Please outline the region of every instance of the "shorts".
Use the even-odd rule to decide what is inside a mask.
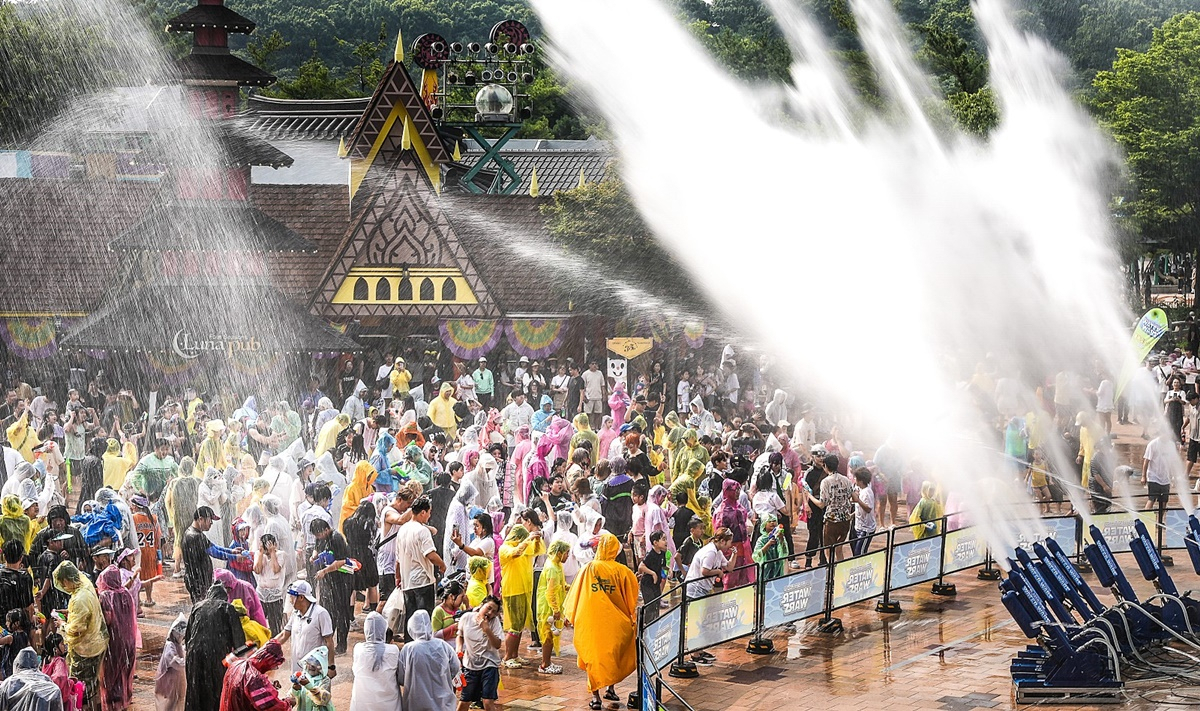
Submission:
[[[554,634],[554,626],[553,621],[548,614],[540,620],[537,626],[540,639],[543,645],[550,645],[551,650],[553,655],[558,655],[560,646],[560,636]],[[562,628],[559,628],[560,633]]]
[[[890,496],[897,497],[902,493],[903,487],[903,482],[902,477],[897,476],[895,477],[890,476],[886,478],[886,489],[885,493]]]
[[[521,594],[523,595],[502,596],[503,620],[503,628],[505,632],[518,633],[528,628],[531,608],[531,594]]]
[[[1158,502],[1160,506],[1166,506],[1170,491],[1170,484],[1159,484],[1152,482],[1147,482],[1147,491],[1150,503]]]
[[[1189,440],[1187,451],[1187,461],[1190,463],[1196,463],[1200,458],[1200,440]]]
[[[474,670],[468,669],[464,670],[465,682],[460,695],[460,702],[478,702],[485,699],[490,700],[498,700],[498,690],[500,675],[498,667],[486,667],[480,670]]]
[[[587,400],[583,406],[583,412],[586,414],[603,414],[603,400]]]

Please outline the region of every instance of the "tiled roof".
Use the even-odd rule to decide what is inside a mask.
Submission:
[[[539,149],[535,150],[502,150],[501,155],[512,163],[522,178],[520,185],[516,192],[525,195],[529,193],[533,168],[537,170],[539,194],[549,195],[556,191],[574,188],[578,185],[581,169],[588,182],[598,182],[606,178],[614,157],[607,149],[576,150]],[[474,182],[485,188],[499,169],[492,162],[482,170]],[[463,154],[463,163],[453,164],[461,176],[482,153],[468,151]]]
[[[175,251],[218,252],[235,251],[291,253],[316,251],[316,245],[300,236],[253,205],[244,203],[203,201],[199,202],[172,202],[152,207],[140,221],[121,236],[108,244],[109,248],[118,251]]]
[[[348,135],[370,101],[370,97],[333,100],[291,100],[257,96],[250,96],[247,104],[248,110],[240,122],[248,129],[270,139],[296,139],[301,138],[335,140]]]
[[[280,290],[300,303],[307,303],[317,288],[327,265],[333,260],[350,223],[348,190],[345,185],[270,185],[254,184],[251,189],[252,200],[257,207],[314,245],[317,252],[304,254],[289,254],[286,259],[268,260],[271,265],[272,281]]]
[[[209,80],[224,81],[235,81],[241,86],[266,86],[276,81],[274,76],[231,54],[190,54],[178,60],[177,66],[182,79],[197,81]]]
[[[193,7],[167,21],[166,30],[174,32],[187,32],[202,28],[220,28],[239,33],[250,33],[254,30],[256,25],[253,21],[222,5],[201,4]]]
[[[247,339],[253,336],[264,352],[355,351],[362,349],[353,340],[331,328],[324,320],[312,315],[301,305],[289,299],[271,286],[241,282],[206,281],[180,284],[147,283],[125,291],[74,326],[60,344],[64,348],[124,349],[139,351],[169,351],[176,345],[175,335],[185,329],[193,341]],[[204,308],[204,320],[197,321],[196,311]],[[162,298],[163,291],[169,291],[171,298]]]

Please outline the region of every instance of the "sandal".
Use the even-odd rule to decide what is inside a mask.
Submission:
[[[515,659],[509,659],[503,661],[502,666],[507,669],[520,669],[524,666],[519,660]]]
[[[621,698],[612,690],[608,690],[604,693],[603,698],[610,701],[619,702]]]
[[[593,711],[600,711],[603,707],[602,702],[596,699],[594,699],[589,702],[589,708]]]

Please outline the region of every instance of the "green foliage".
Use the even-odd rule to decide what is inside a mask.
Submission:
[[[293,78],[279,80],[275,85],[262,92],[268,96],[293,99],[330,99],[349,98],[359,95],[352,80],[347,77],[338,77],[322,58],[315,54],[301,65]]]
[[[1117,56],[1117,49],[1144,50],[1151,39],[1154,29],[1176,13],[1200,9],[1200,4],[1194,0],[1090,0],[1082,6],[1078,29],[1063,47],[1075,68],[1086,78],[1090,78],[1098,71],[1110,67]]]
[[[989,88],[982,88],[974,92],[959,92],[951,95],[946,99],[952,115],[960,126],[968,132],[984,138],[998,125],[1000,117],[999,109],[995,101],[995,96]]]
[[[279,31],[275,30],[268,36],[248,42],[245,50],[254,65],[266,71],[274,71],[276,64],[276,55],[285,50],[290,46]]]
[[[1153,33],[1153,39],[1145,51],[1120,50],[1111,71],[1099,72],[1094,81],[1094,105],[1106,126],[1126,152],[1134,190],[1124,201],[1123,208],[1147,240],[1194,250],[1198,236],[1197,201],[1200,197],[1200,13],[1187,13],[1171,19]]]
[[[727,28],[717,28],[702,22],[695,22],[691,27],[696,35],[717,61],[733,75],[746,81],[788,82],[789,70],[792,59],[791,52],[785,41],[779,35],[741,34]]]

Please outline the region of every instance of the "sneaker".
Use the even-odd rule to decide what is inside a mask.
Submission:
[[[548,675],[557,675],[562,674],[563,670],[561,666],[552,663],[547,666],[538,666],[537,671],[538,673]]]
[[[691,661],[695,664],[701,666],[712,666],[713,662],[712,660],[699,654],[691,656]]]
[[[790,568],[793,570],[801,570],[801,565],[798,560],[793,560],[790,564]]]
[[[528,650],[535,651],[540,651],[542,647],[541,642],[531,642],[527,647]]]
[[[520,669],[526,667],[526,662],[519,658],[508,659],[502,662],[505,669]]]

